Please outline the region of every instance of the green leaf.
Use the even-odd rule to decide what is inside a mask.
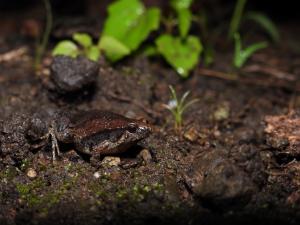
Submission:
[[[171,0],[171,6],[176,10],[186,9],[190,8],[191,4],[192,4],[193,0]]]
[[[255,52],[268,46],[268,44],[267,42],[263,42],[255,43],[249,46],[243,50],[242,48],[240,35],[237,32],[234,36],[235,42],[235,50],[234,59],[233,63],[236,68],[241,68],[244,64]]]
[[[156,46],[149,45],[147,46],[143,49],[143,54],[148,57],[157,56],[159,54],[157,50]]]
[[[189,9],[181,9],[177,11],[178,17],[178,22],[180,34],[181,37],[184,38],[186,37],[189,31],[191,25],[192,15]]]
[[[105,23],[103,33],[104,36],[109,36],[114,38],[124,45],[132,51],[136,50],[140,45],[148,36],[151,31],[158,29],[159,25],[160,15],[160,10],[154,7],[146,10],[143,4],[138,0],[118,0],[109,6],[108,11],[109,16]]]
[[[77,48],[76,44],[71,41],[66,40],[59,42],[51,53],[55,56],[59,55],[63,55],[72,57],[76,57],[79,53],[78,46]]]
[[[96,46],[94,45],[89,48],[88,49],[86,53],[87,58],[88,58],[93,61],[98,61],[98,60],[100,56],[100,49]]]
[[[161,35],[156,41],[157,48],[160,53],[173,68],[175,68],[179,75],[184,78],[188,77],[190,71],[195,67],[198,62],[200,53],[202,52],[202,45],[200,41],[197,37],[193,36],[189,36],[184,40],[178,37],[174,37],[170,35]]]
[[[109,36],[102,36],[98,45],[99,48],[105,52],[106,56],[110,61],[114,62],[119,60],[130,53],[130,49],[119,41],[113,37]]]
[[[276,26],[269,17],[268,18],[265,14],[258,12],[248,12],[245,17],[245,19],[251,20],[259,24],[270,36],[274,42],[278,43],[280,38],[279,32]]]
[[[230,39],[234,38],[234,34],[237,32],[238,32],[240,26],[241,20],[247,0],[236,0],[236,3],[232,18],[231,19],[229,28],[228,37]]]
[[[87,48],[91,46],[92,46],[92,40],[91,36],[85,33],[74,33],[72,38],[81,45],[85,48]]]
[[[140,17],[136,23],[135,28],[132,27],[128,32],[124,38],[123,41],[124,44],[129,47],[132,51],[137,49],[142,42],[147,38],[151,31],[158,29],[159,25],[160,12],[159,9],[153,8],[151,8],[145,12],[143,16]]]

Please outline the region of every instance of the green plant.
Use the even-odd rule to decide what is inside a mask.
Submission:
[[[199,37],[190,35],[189,34],[192,18],[192,14],[190,10],[190,7],[193,1],[194,0],[171,0],[171,6],[176,13],[177,17],[178,24],[179,36],[175,36],[170,34],[163,34],[158,37],[155,42],[158,53],[162,55],[165,59],[177,72],[182,78],[187,78],[190,72],[197,64],[199,60],[200,54],[202,52],[203,48]]]
[[[248,58],[252,56],[252,54],[259,50],[267,47],[268,45],[268,43],[267,42],[263,42],[255,43],[249,46],[244,49],[242,49],[242,45],[240,35],[237,33],[235,33],[234,38],[235,42],[235,46],[233,62],[234,67],[239,68],[241,68],[247,60]]]
[[[141,44],[149,35],[153,31],[159,28],[160,16],[160,11],[157,7],[153,7],[146,9],[140,0],[118,0],[111,4],[108,8],[108,17],[105,22],[104,27],[101,38],[98,43],[98,47],[105,52],[106,56],[110,61],[114,62],[121,59],[126,56],[138,49]]]
[[[280,35],[278,30],[274,23],[264,14],[260,12],[250,11],[245,14],[245,19],[254,21],[255,22],[258,24],[267,32],[274,42],[278,43],[280,39]]]
[[[53,22],[51,6],[49,0],[43,0],[46,12],[46,24],[44,32],[41,40],[38,40],[37,38],[37,43],[34,61],[34,65],[33,65],[35,70],[38,70],[41,63],[41,59],[44,53],[48,43],[50,34],[52,27],[52,20]]]
[[[264,14],[260,12],[253,11],[244,13],[244,9],[247,2],[247,0],[237,0],[232,18],[230,24],[229,28],[228,37],[229,39],[233,39],[235,34],[239,31],[240,25],[243,21],[244,20],[250,20],[255,22],[263,28],[270,36],[274,42],[279,42],[280,36],[278,31],[274,23]]]
[[[90,59],[91,60],[96,61],[99,59],[100,55],[100,51],[97,46],[98,45],[94,45],[91,36],[85,33],[74,33],[72,39],[76,42],[82,47],[80,48],[72,41],[68,40],[64,40],[58,43],[54,49],[52,53],[54,56],[59,55],[64,55],[72,57],[76,57],[79,55],[83,55]]]
[[[191,106],[193,104],[198,101],[198,99],[194,99],[190,101],[186,102],[188,96],[190,92],[189,91],[185,92],[181,98],[179,100],[178,98],[175,89],[171,86],[169,86],[171,93],[171,99],[168,104],[164,104],[163,106],[171,112],[174,118],[174,126],[177,131],[180,131],[182,126],[183,120],[183,114],[187,108]]]
[[[234,34],[237,33],[240,25],[244,9],[247,2],[247,0],[237,0],[233,14],[230,24],[229,28],[228,37],[230,39],[234,38]]]

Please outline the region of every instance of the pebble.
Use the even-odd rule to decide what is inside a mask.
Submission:
[[[100,173],[98,171],[93,174],[94,178],[98,179],[99,177],[100,179]]]
[[[198,138],[198,134],[197,130],[193,127],[189,128],[184,134],[184,138],[192,142],[195,142]]]
[[[121,161],[120,157],[115,157],[107,156],[102,160],[101,164],[109,167],[119,166],[121,162]]]
[[[150,152],[148,151],[150,150],[144,149],[139,153],[139,155],[143,160],[145,163],[150,163],[152,161],[152,157]]]
[[[27,176],[30,178],[35,178],[37,176],[37,172],[32,168],[29,168],[27,171]]]

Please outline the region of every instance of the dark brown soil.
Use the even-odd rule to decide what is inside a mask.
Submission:
[[[273,46],[256,54],[243,70],[233,72],[239,76],[233,79],[225,74],[231,72],[231,53],[217,54],[214,67],[205,70],[201,64],[188,80],[182,80],[169,68],[160,61],[150,61],[139,56],[133,59],[126,60],[112,67],[102,59],[95,87],[91,93],[79,93],[69,96],[56,95],[47,88],[48,80],[49,63],[45,62],[45,69],[39,77],[31,70],[32,56],[29,52],[0,64],[0,224],[140,224],[145,222],[162,224],[169,223],[196,224],[252,224],[256,223],[273,224],[298,224],[300,220],[300,172],[299,155],[285,153],[268,143],[265,132],[266,123],[265,116],[284,115],[299,109],[300,54],[285,45],[279,47]],[[154,131],[146,141],[153,158],[149,161],[142,160],[139,154],[140,148],[134,147],[120,156],[122,163],[118,166],[101,165],[100,167],[94,166],[85,158],[66,146],[61,145],[62,155],[53,164],[50,146],[41,150],[33,149],[27,137],[28,122],[33,118],[40,117],[48,120],[52,112],[59,110],[74,112],[93,109],[108,110],[134,118],[145,118],[153,125]],[[191,91],[190,99],[200,99],[184,113],[184,125],[180,133],[174,131],[172,115],[161,105],[168,103],[170,96],[168,85],[172,84],[180,96],[186,91]],[[13,42],[3,39],[0,43],[0,54],[22,47],[30,47],[27,42]],[[285,71],[281,77],[274,76],[270,68],[280,71]],[[252,66],[259,66],[254,72],[249,72]]]

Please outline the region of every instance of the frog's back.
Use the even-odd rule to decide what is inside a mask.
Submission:
[[[85,137],[93,135],[98,133],[103,132],[110,130],[126,128],[130,122],[133,122],[134,120],[112,112],[100,110],[94,110],[90,111],[82,112],[73,116],[71,120],[72,122],[71,127],[74,135],[77,136]]]

